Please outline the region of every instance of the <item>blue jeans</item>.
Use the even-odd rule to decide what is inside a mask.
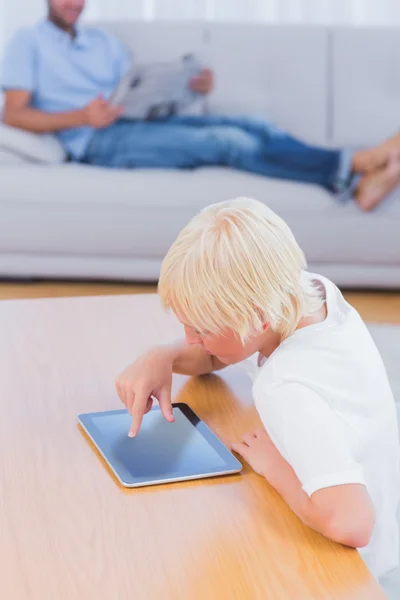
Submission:
[[[207,166],[225,166],[269,177],[317,184],[334,193],[344,193],[350,189],[353,180],[351,168],[352,157],[344,151],[325,149],[305,144],[262,119],[234,117],[203,116],[199,117],[175,117],[164,120],[148,121],[135,121],[121,120],[107,129],[95,131],[82,162],[103,167],[120,168],[169,168],[190,169]]]

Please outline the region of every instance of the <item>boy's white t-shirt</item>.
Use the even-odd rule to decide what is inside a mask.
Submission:
[[[344,484],[365,484],[376,510],[376,522],[370,544],[359,551],[372,573],[378,577],[396,567],[399,561],[397,512],[400,489],[399,466],[399,439],[395,404],[383,362],[368,330],[356,310],[347,303],[338,289],[332,282],[319,275],[306,274],[325,288],[327,316],[324,322],[299,329],[282,343],[260,367],[260,356],[255,355],[242,363],[254,381],[253,394],[256,406],[267,432],[282,455],[294,469],[305,491],[309,496],[321,489]]]

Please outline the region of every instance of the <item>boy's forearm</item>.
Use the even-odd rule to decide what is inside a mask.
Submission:
[[[341,536],[337,536],[333,530],[331,522],[326,515],[322,515],[320,510],[314,504],[311,499],[303,489],[301,483],[292,467],[282,458],[282,464],[278,471],[274,480],[269,482],[298,517],[306,525],[317,532],[334,541],[341,543],[347,543]]]
[[[360,505],[356,519],[354,510],[349,506],[343,507],[342,512],[335,516],[338,511],[318,506],[304,491],[300,481],[291,466],[282,458],[282,463],[274,479],[269,482],[304,524],[331,540],[357,549],[368,544],[371,531],[371,519],[367,510],[367,518],[363,519],[364,509]],[[317,493],[328,492],[323,490]]]
[[[61,130],[84,126],[86,122],[85,110],[77,110],[60,113],[47,113],[26,107],[22,109],[6,110],[4,117],[4,124],[35,133],[53,133]]]
[[[282,464],[277,471],[275,478],[269,482],[293,511],[305,524],[321,533],[324,533],[316,523],[317,519],[313,518],[312,502],[302,488],[300,481],[292,467],[282,458]]]
[[[197,376],[211,373],[214,369],[214,364],[212,358],[201,346],[195,345],[190,345],[184,342],[179,342],[175,344],[164,348],[165,351],[169,353],[173,362],[173,373],[178,374],[192,376]]]

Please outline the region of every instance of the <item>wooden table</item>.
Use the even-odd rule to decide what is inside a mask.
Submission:
[[[245,468],[242,475],[128,491],[119,486],[77,425],[77,413],[120,408],[113,384],[115,376],[147,347],[181,337],[181,327],[161,310],[157,296],[116,297],[0,302],[0,540],[0,597],[5,600],[296,600],[367,600],[385,597],[356,552],[333,544],[304,527],[263,479]],[[177,377],[173,386],[177,400],[189,403],[223,440],[236,439],[260,424],[251,399],[251,384],[238,366],[219,375],[193,380]]]

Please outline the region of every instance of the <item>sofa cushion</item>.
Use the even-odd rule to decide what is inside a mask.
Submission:
[[[372,29],[338,28],[333,31],[332,83],[333,135],[333,144],[340,146],[366,146],[375,144],[400,130],[400,49],[398,29]]]
[[[9,160],[12,160],[12,155],[16,155],[14,162],[18,162],[18,158],[22,162],[34,162],[46,164],[58,164],[63,162],[66,158],[66,153],[62,145],[54,135],[41,135],[32,133],[15,128],[7,126],[0,122],[0,149],[8,155]],[[7,158],[3,154],[3,159]],[[6,164],[2,163],[0,158],[0,164]]]
[[[4,149],[0,147],[0,166],[11,165],[22,165],[26,164],[27,160],[20,155],[14,152]]]
[[[145,257],[149,259],[162,259],[179,232],[199,210],[209,204],[242,195],[252,196],[266,203],[286,220],[293,229],[310,262],[369,265],[399,265],[400,241],[398,234],[400,219],[399,192],[372,214],[362,214],[352,202],[341,204],[333,199],[328,193],[317,187],[273,180],[258,176],[222,168],[209,168],[183,172],[146,170],[128,171],[117,171],[79,165],[64,165],[57,167],[26,166],[0,169],[3,193],[0,203],[0,253],[24,253],[98,257]]]

